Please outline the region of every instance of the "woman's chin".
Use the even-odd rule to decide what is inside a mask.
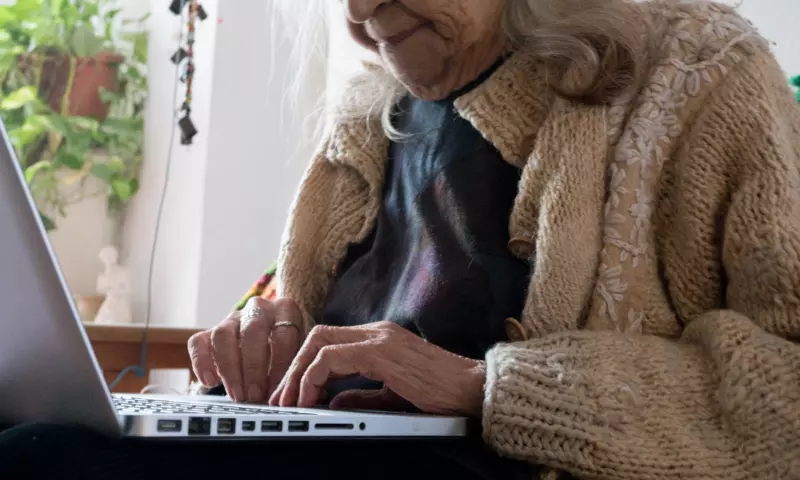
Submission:
[[[401,44],[394,46],[381,46],[380,55],[384,63],[395,77],[408,88],[413,95],[426,100],[436,100],[446,97],[449,93],[446,86],[448,74],[445,70],[445,56],[440,53],[438,46],[431,45],[427,42],[417,42],[415,38],[410,38]]]
[[[446,76],[442,67],[432,62],[425,68],[421,68],[418,61],[415,65],[405,64],[395,58],[387,59],[384,55],[383,60],[393,75],[416,97],[425,100],[438,100],[447,97],[449,93],[447,86]]]

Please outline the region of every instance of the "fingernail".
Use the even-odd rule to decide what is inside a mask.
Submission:
[[[259,387],[254,384],[249,387],[248,394],[248,401],[251,402],[257,402],[261,400],[261,391]]]
[[[202,380],[205,386],[207,387],[211,387],[215,386],[215,377],[213,373],[209,371],[205,371],[207,372],[202,373]]]
[[[241,386],[239,385],[234,385],[232,388],[232,396],[234,401],[243,401],[244,399],[243,390]]]

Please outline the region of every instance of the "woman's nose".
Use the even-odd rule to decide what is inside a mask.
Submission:
[[[395,0],[343,0],[347,17],[351,23],[364,23],[374,16],[379,9],[385,5],[390,3]]]

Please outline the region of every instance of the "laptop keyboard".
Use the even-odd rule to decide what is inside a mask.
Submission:
[[[251,407],[235,405],[219,404],[200,402],[186,402],[143,398],[139,397],[124,397],[112,396],[113,404],[116,410],[121,413],[160,414],[195,415],[199,414],[212,415],[238,415],[301,414],[293,411],[271,409],[267,407]]]

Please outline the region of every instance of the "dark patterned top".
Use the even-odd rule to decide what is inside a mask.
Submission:
[[[396,112],[395,126],[409,137],[390,144],[382,207],[373,232],[362,244],[352,245],[340,269],[341,274],[331,288],[320,323],[338,326],[352,326],[386,320],[395,322],[435,344],[460,355],[481,359],[493,344],[507,340],[504,325],[505,318],[521,316],[531,266],[508,251],[508,223],[520,176],[520,170],[505,162],[498,151],[470,123],[459,116],[453,104],[453,100],[489,77],[490,70],[468,87],[441,101],[425,101],[409,96],[400,103]]]

